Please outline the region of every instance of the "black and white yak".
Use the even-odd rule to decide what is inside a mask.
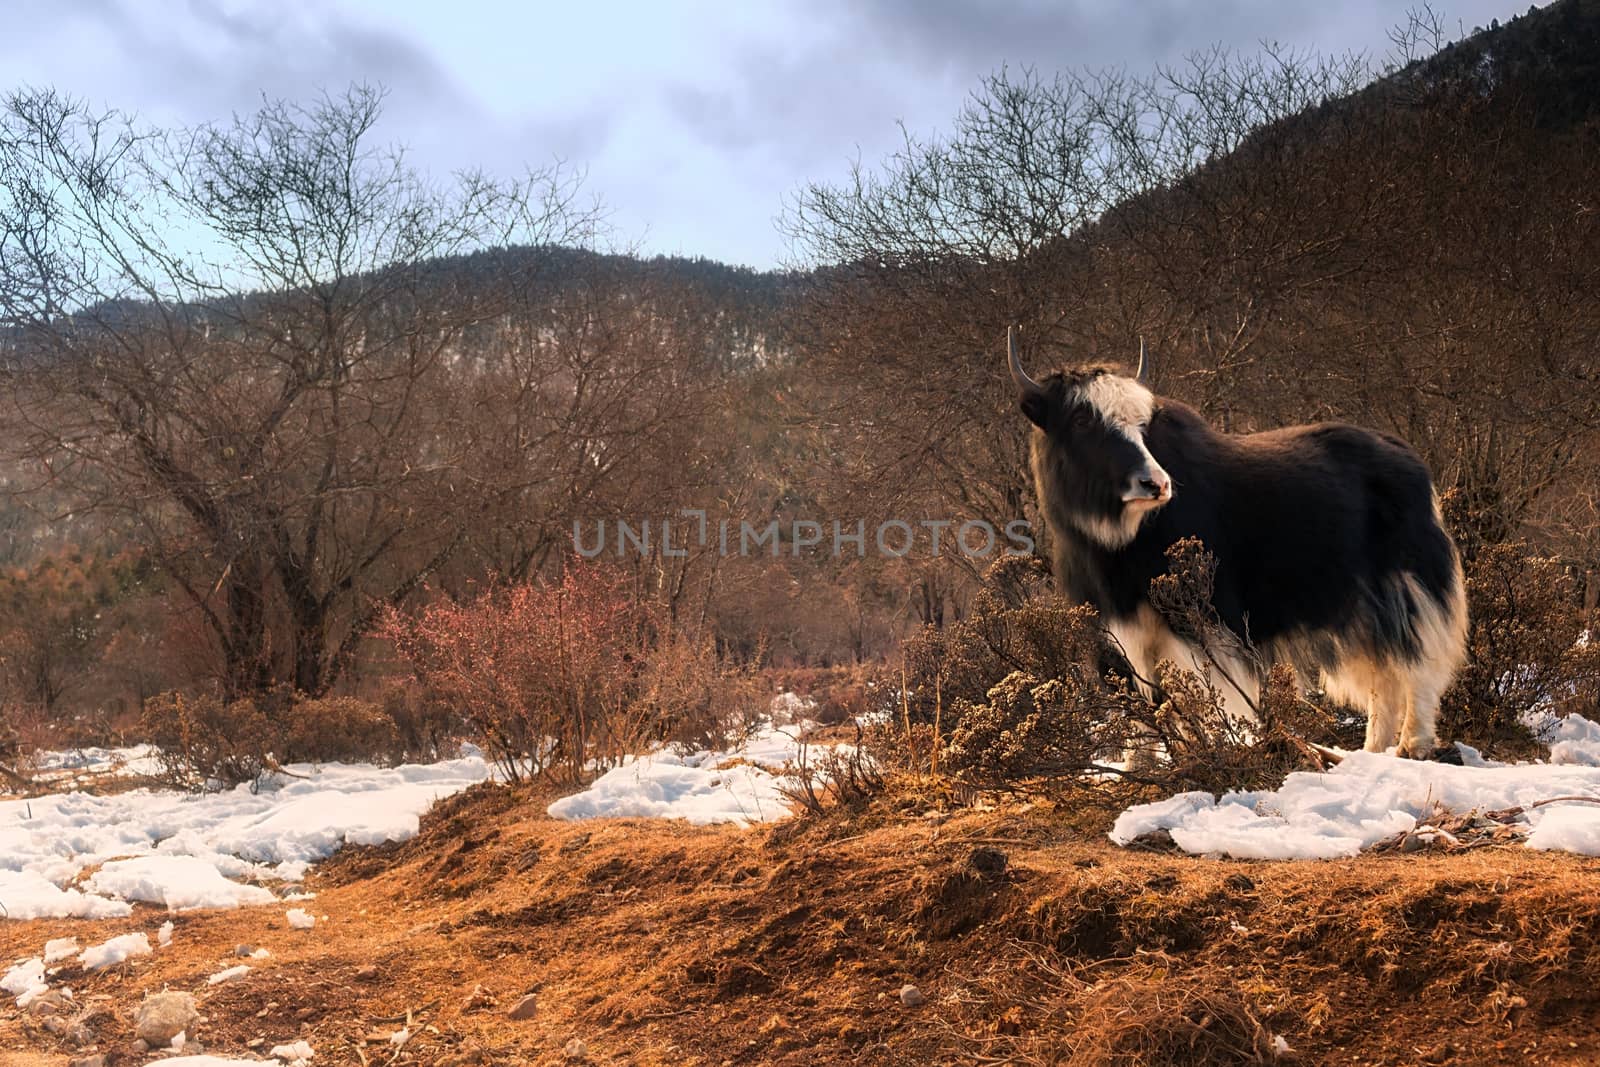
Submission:
[[[1465,657],[1467,616],[1460,558],[1443,525],[1429,470],[1400,438],[1344,424],[1324,423],[1242,435],[1218,433],[1192,408],[1149,391],[1143,354],[1136,379],[1099,369],[1052,373],[1035,382],[1020,365],[1014,332],[1008,336],[1009,364],[1022,412],[1032,424],[1032,467],[1042,511],[1053,539],[1057,580],[1065,596],[1095,606],[1137,675],[1147,682],[1161,659],[1200,668],[1205,653],[1173,632],[1149,602],[1149,583],[1167,568],[1166,550],[1181,538],[1199,538],[1215,560],[1214,609],[1233,634],[1254,646],[1263,662],[1292,662],[1303,683],[1368,714],[1365,748],[1424,758],[1435,750],[1438,701]],[[1261,662],[1226,664],[1217,683],[1230,715],[1249,719],[1254,698]]]

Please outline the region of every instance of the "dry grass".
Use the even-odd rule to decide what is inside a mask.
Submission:
[[[1253,1063],[1279,1034],[1309,1063],[1582,1063],[1600,1056],[1600,1038],[1588,1021],[1600,1005],[1600,862],[1502,847],[1315,863],[1238,863],[1123,851],[1072,829],[1083,813],[1041,806],[937,815],[900,807],[751,831],[622,820],[567,825],[538,816],[549,796],[482,787],[441,804],[412,843],[343,852],[316,874],[315,931],[289,931],[278,908],[177,916],[174,947],[105,974],[66,976],[81,1000],[100,996],[119,1013],[162,986],[197,992],[209,1021],[196,1036],[211,1052],[245,1054],[251,1041],[310,1040],[321,1064],[556,1064],[570,1038],[586,1041],[592,1062],[628,1064]],[[153,933],[166,914],[142,907],[128,921],[0,923],[0,956],[35,954],[45,938],[74,932],[86,943],[138,928]],[[0,1009],[0,1047],[52,1053],[64,1065],[68,1047],[8,1006]],[[273,952],[240,982],[205,986],[241,941]],[[112,1067],[135,1063],[125,1023],[100,1027]],[[366,1038],[396,1031],[410,1010],[414,1036],[400,1053]],[[504,1009],[530,991],[540,1002],[535,1018],[515,1023]],[[927,1003],[907,1009],[894,994],[907,981],[919,985]]]

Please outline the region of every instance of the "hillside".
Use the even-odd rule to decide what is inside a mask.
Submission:
[[[1402,1064],[1590,1063],[1600,1052],[1592,1025],[1600,960],[1600,862],[1505,847],[1454,855],[1408,854],[1309,864],[1212,861],[1115,849],[1083,829],[1101,816],[1034,806],[951,812],[909,807],[853,822],[793,823],[752,831],[623,820],[572,824],[542,818],[535,795],[481,786],[438,807],[411,843],[345,851],[314,874],[316,928],[291,931],[276,908],[175,915],[172,947],[97,975],[66,976],[81,1003],[96,1004],[109,1067],[146,1062],[131,1052],[126,1011],[161,987],[197,992],[207,1020],[189,1037],[213,1054],[236,1056],[301,1039],[316,1049],[315,1063],[556,1064],[581,1039],[585,1062],[622,1064],[1050,1062],[1200,1064],[1267,1062]],[[84,941],[159,925],[167,915],[141,907],[128,921],[7,923],[0,927],[0,953],[18,957],[69,931]],[[40,1050],[36,1058],[0,1063],[66,1064],[71,1043],[41,1028],[40,1017],[5,1011],[0,1046]],[[243,979],[207,986],[241,943],[270,950]],[[523,1021],[507,1014],[528,993],[538,1007]],[[389,1036],[409,1027],[412,1037],[398,1049]]]

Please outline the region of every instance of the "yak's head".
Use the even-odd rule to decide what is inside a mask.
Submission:
[[[1147,368],[1142,349],[1137,377],[1127,378],[1102,369],[1051,373],[1040,382],[1030,378],[1020,363],[1014,328],[1008,332],[1008,353],[1011,377],[1018,391],[1020,411],[1034,424],[1033,463],[1042,504],[1053,522],[1070,524],[1088,538],[1107,548],[1121,548],[1135,537],[1143,519],[1173,499],[1173,480],[1148,450],[1145,435],[1155,411],[1155,398],[1144,384]]]

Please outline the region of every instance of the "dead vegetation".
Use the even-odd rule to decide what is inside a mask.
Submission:
[[[878,801],[860,813],[748,831],[629,820],[563,824],[540,816],[549,794],[482,786],[439,805],[413,842],[341,852],[314,875],[316,929],[289,931],[278,907],[177,915],[173,946],[107,972],[70,975],[78,999],[106,1007],[93,1031],[110,1067],[135,1064],[127,1009],[161,987],[197,992],[208,1020],[193,1037],[211,1053],[241,1055],[278,1042],[307,1039],[321,1064],[561,1064],[578,1038],[589,1062],[643,1065],[1021,1063],[1163,1064],[1592,1062],[1600,1043],[1587,1022],[1600,1001],[1600,861],[1502,847],[1316,863],[1213,862],[1111,848],[1072,805],[1008,805],[986,812]],[[132,919],[92,922],[57,920],[0,924],[0,954],[34,954],[46,938],[72,933],[85,942],[159,925],[168,915],[140,906]],[[78,1054],[67,1040],[7,1003],[0,1011],[0,1046]],[[241,941],[271,950],[244,979],[207,987]],[[909,1007],[897,993],[909,983],[925,998]],[[531,994],[536,1006],[521,1020],[508,1013]]]

